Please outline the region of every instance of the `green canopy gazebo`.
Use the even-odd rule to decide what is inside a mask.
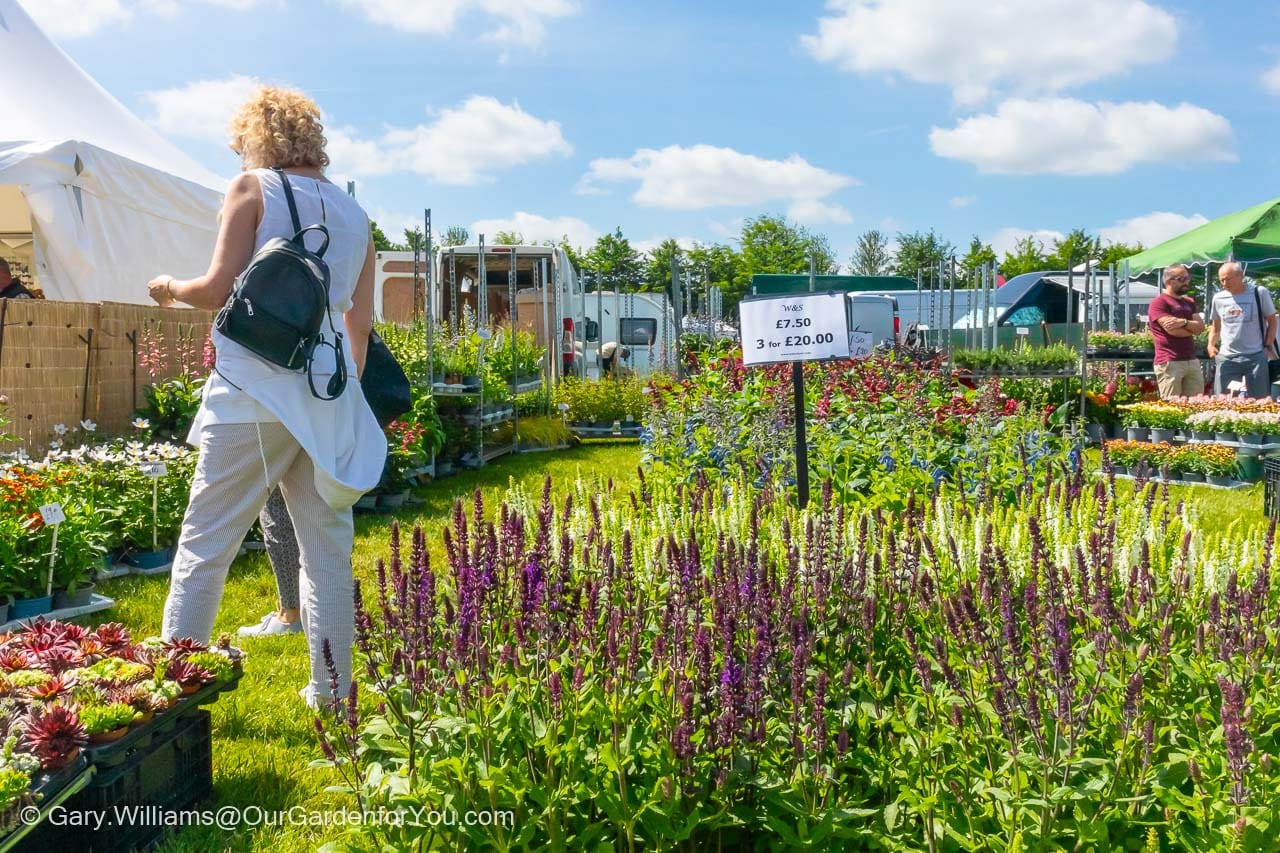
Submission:
[[[1126,259],[1129,275],[1136,278],[1175,264],[1206,266],[1232,261],[1243,262],[1250,273],[1280,269],[1280,197],[1216,219]]]

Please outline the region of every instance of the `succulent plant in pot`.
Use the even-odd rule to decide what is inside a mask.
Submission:
[[[185,660],[172,660],[165,671],[166,678],[176,682],[181,686],[182,695],[190,695],[196,692],[204,685],[213,681],[215,676],[204,668]]]
[[[23,724],[23,741],[31,753],[41,760],[41,767],[47,771],[58,770],[70,763],[88,743],[88,735],[75,710],[59,704],[54,704],[45,708],[33,709]]]
[[[126,734],[135,717],[135,710],[131,705],[123,703],[111,703],[98,705],[88,705],[80,707],[79,716],[80,720],[85,729],[90,743],[97,744],[109,743],[118,739]]]

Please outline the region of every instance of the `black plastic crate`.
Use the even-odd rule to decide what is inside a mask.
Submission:
[[[1264,512],[1272,519],[1280,520],[1280,457],[1267,457],[1264,461]]]
[[[212,796],[212,734],[210,713],[199,708],[181,717],[171,731],[156,734],[148,745],[141,746],[120,765],[99,769],[87,786],[66,803],[66,812],[95,812],[107,815],[101,827],[59,827],[46,824],[22,841],[19,849],[46,853],[50,850],[73,850],[88,853],[115,853],[143,849],[157,842],[167,830],[165,812],[192,808]],[[128,816],[131,808],[137,820],[116,822],[114,818]]]

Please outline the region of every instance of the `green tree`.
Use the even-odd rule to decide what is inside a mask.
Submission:
[[[852,274],[858,275],[877,276],[886,274],[892,269],[893,258],[889,248],[889,238],[879,230],[871,229],[859,236],[857,244],[850,260],[850,270]]]
[[[724,309],[727,314],[736,309],[736,299],[730,306],[730,295],[733,291],[735,279],[738,275],[741,257],[731,246],[720,244],[697,244],[687,252],[682,266],[689,270],[701,293],[705,293],[706,284],[720,289],[724,296]],[[686,306],[690,303],[686,295]]]
[[[736,306],[749,289],[753,275],[770,273],[781,274],[808,273],[811,255],[816,257],[817,275],[832,275],[839,270],[838,262],[826,236],[814,233],[779,216],[761,215],[744,222],[739,242],[741,247],[738,266],[731,287],[726,290],[724,300],[726,314],[736,312]]]
[[[370,229],[375,251],[389,251],[394,250],[394,245],[375,221],[370,220]]]
[[[470,236],[468,229],[462,226],[449,226],[442,236],[440,241],[440,245],[445,246],[460,246],[465,245],[469,242]]]
[[[936,275],[934,271],[941,262],[948,261],[955,253],[955,246],[949,242],[942,239],[931,229],[927,234],[919,231],[898,235],[898,249],[895,255],[894,269],[897,274],[915,279],[918,273],[926,279],[931,275]]]
[[[1044,251],[1043,244],[1031,234],[1020,239],[1016,242],[1012,252],[1006,252],[1000,266],[1000,270],[1008,279],[1023,273],[1044,270],[1049,266]]]
[[[684,251],[674,239],[669,238],[664,240],[645,255],[642,286],[643,290],[649,292],[664,292],[669,288],[671,273],[672,258],[680,258],[683,264],[685,255]]]
[[[1055,241],[1053,248],[1046,259],[1051,269],[1058,270],[1066,270],[1084,263],[1090,259],[1097,260],[1101,254],[1100,239],[1089,234],[1082,228],[1072,229],[1064,238]]]
[[[407,228],[403,230],[404,238],[404,242],[394,246],[395,249],[401,251],[408,251],[421,250],[425,244],[424,234],[421,228],[415,226],[412,228]]]
[[[525,242],[523,236],[520,232],[514,231],[500,230],[492,237],[492,245],[521,245]]]
[[[643,278],[643,268],[641,258],[619,227],[614,232],[602,235],[581,260],[593,286],[618,291],[637,290]]]
[[[991,245],[984,244],[976,235],[972,238],[968,253],[960,261],[960,265],[964,272],[962,279],[957,286],[967,283],[979,268],[994,263],[998,260],[995,252]]]
[[[1133,244],[1118,243],[1109,244],[1102,248],[1100,259],[1100,266],[1105,269],[1114,264],[1117,268],[1117,272],[1125,259],[1141,252],[1145,248],[1140,241]]]

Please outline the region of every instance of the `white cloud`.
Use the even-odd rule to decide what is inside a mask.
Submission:
[[[546,38],[548,21],[568,16],[577,11],[577,4],[571,0],[342,0],[344,5],[357,9],[373,22],[407,32],[431,35],[443,35],[453,32],[465,15],[482,15],[489,20],[473,28],[485,39],[508,44],[536,45]]]
[[[156,14],[167,17],[175,16],[182,7],[177,0],[21,0],[23,7],[46,33],[55,38],[77,38],[90,36],[108,26],[133,20],[136,13]],[[204,3],[237,11],[245,11],[270,0],[200,0]]]
[[[374,206],[369,212],[370,219],[378,225],[391,241],[399,243],[403,237],[403,232],[407,229],[422,228],[423,220],[417,216],[387,209],[380,206]],[[434,237],[438,241],[440,234]]]
[[[791,204],[786,214],[799,224],[815,226],[826,224],[850,224],[854,221],[851,213],[841,205],[814,199],[801,199]]]
[[[260,81],[250,77],[236,74],[224,79],[194,81],[184,86],[143,93],[142,98],[152,109],[146,120],[161,132],[173,136],[190,137],[212,142],[224,142],[228,139],[227,126],[234,112],[249,96]]]
[[[931,128],[930,143],[935,155],[972,163],[983,173],[1091,175],[1116,174],[1141,163],[1164,162],[1235,161],[1231,126],[1225,118],[1206,109],[1185,103],[1172,108],[1154,102],[1090,103],[1065,97],[1036,100],[1013,99],[1001,103],[995,112],[962,119],[955,128]]]
[[[1147,247],[1156,245],[1208,222],[1207,218],[1197,213],[1189,216],[1170,212],[1159,211],[1119,221],[1112,225],[1099,230],[1099,235],[1105,243],[1140,243]]]
[[[673,145],[662,149],[639,149],[630,158],[605,158],[593,160],[578,190],[592,191],[602,183],[640,183],[631,199],[642,206],[679,210],[693,210],[727,206],[761,205],[773,201],[788,201],[802,213],[841,217],[849,214],[837,205],[822,202],[828,195],[857,182],[851,178],[815,167],[796,154],[784,160],[771,160],[739,152],[733,149],[702,145],[686,147]]]
[[[23,0],[24,8],[37,24],[49,35],[55,38],[76,38],[88,36],[109,25],[129,20],[132,16],[130,8],[118,0]]]
[[[1262,77],[1263,87],[1273,94],[1280,95],[1280,63],[1277,64],[1264,73]]]
[[[950,206],[954,209],[962,209],[970,206],[976,201],[976,197],[971,195],[967,195],[963,196],[955,196],[950,199]]]
[[[1057,241],[1064,239],[1066,235],[1061,232],[1046,229],[1032,230],[1014,227],[1007,227],[999,230],[989,242],[998,257],[1002,258],[1005,253],[1013,251],[1016,243],[1030,236],[1035,238],[1047,251]]]
[[[477,95],[469,98],[458,107],[441,109],[433,122],[410,129],[391,129],[380,143],[390,154],[394,167],[430,177],[443,184],[472,185],[485,181],[492,170],[518,166],[555,156],[569,156],[574,148],[564,139],[559,122],[542,120],[525,112],[518,103],[504,104],[494,97]]]
[[[818,19],[818,34],[802,37],[802,46],[815,58],[851,72],[897,74],[919,82],[949,86],[958,102],[974,103],[985,98],[996,88],[1021,93],[1055,92],[1124,72],[1136,64],[1162,61],[1172,54],[1177,39],[1178,23],[1170,13],[1144,0],[917,0],[827,0],[828,15]]]
[[[538,244],[548,240],[556,242],[567,236],[569,243],[576,247],[590,247],[600,235],[593,227],[583,220],[569,216],[551,218],[520,211],[510,217],[479,220],[470,225],[472,241],[483,233],[489,241],[500,231],[515,232],[521,235],[526,244]]]
[[[1208,222],[1201,214],[1184,215],[1170,212],[1159,211],[1148,214],[1120,220],[1108,226],[1093,229],[1101,239],[1104,245],[1118,243],[1132,244],[1139,242],[1148,248]],[[989,241],[998,256],[1013,250],[1015,243],[1028,236],[1033,236],[1048,250],[1058,241],[1064,239],[1066,235],[1062,232],[1050,229],[1033,230],[1019,227],[1006,227],[999,230]]]
[[[337,123],[331,116],[324,116],[332,174],[338,178],[365,178],[401,172],[417,173],[448,185],[475,185],[488,180],[492,172],[556,156],[568,156],[573,150],[563,136],[559,123],[540,119],[524,111],[518,103],[504,104],[490,96],[472,96],[458,106],[439,110],[431,122],[410,128],[385,127],[379,138],[365,136],[354,127]],[[152,107],[149,122],[163,133],[220,142],[226,140],[226,127],[235,109],[247,98],[258,80],[234,74],[226,79],[197,81],[180,87],[143,94]]]

